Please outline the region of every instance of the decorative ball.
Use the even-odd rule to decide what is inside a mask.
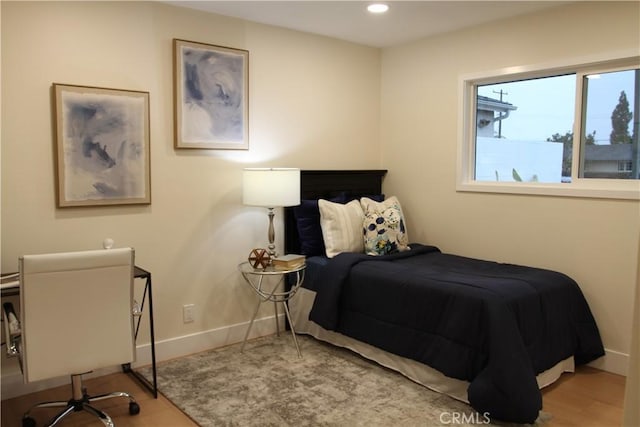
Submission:
[[[267,250],[262,248],[257,248],[252,250],[248,258],[250,265],[254,268],[265,268],[269,265],[270,261],[270,256]]]

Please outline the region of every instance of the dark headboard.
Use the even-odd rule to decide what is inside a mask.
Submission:
[[[369,195],[382,194],[382,181],[387,171],[383,170],[302,170],[300,180],[301,200],[316,199],[329,199],[344,194],[353,198]],[[285,253],[299,253],[300,249],[299,245],[297,227],[292,207],[284,209]]]

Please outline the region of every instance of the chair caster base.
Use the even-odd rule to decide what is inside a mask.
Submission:
[[[136,415],[140,413],[140,407],[138,403],[136,402],[130,402],[129,405],[129,414],[132,415]]]

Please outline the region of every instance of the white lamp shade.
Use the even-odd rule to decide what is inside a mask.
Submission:
[[[294,206],[300,204],[300,170],[295,168],[246,168],[243,172],[243,203],[246,205],[270,207],[277,207]]]

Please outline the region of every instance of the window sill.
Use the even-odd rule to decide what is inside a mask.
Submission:
[[[612,183],[607,180],[579,180],[579,182],[570,184],[540,183],[505,183],[479,182],[475,181],[467,182],[459,182],[456,187],[457,192],[474,192],[523,195],[569,197],[630,200],[640,200],[640,181],[636,180],[620,183],[618,182]]]

